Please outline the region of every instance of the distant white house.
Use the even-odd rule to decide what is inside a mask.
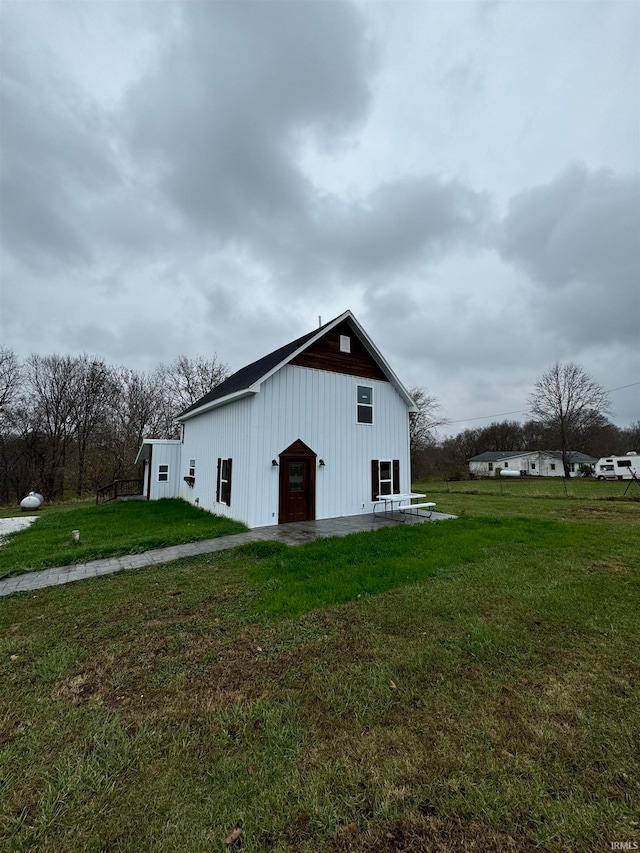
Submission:
[[[176,495],[211,511],[240,520],[250,527],[359,514],[371,510],[371,502],[378,494],[410,492],[409,413],[416,410],[411,396],[352,313],[348,311],[328,323],[238,371],[178,416],[183,437],[175,441],[144,440],[135,462],[143,464],[144,493],[149,500]]]
[[[505,469],[529,476],[553,476],[564,477],[564,471],[562,461],[562,453],[558,451],[519,451],[501,452],[488,451],[475,456],[468,460],[470,473],[476,476],[499,476],[501,470]],[[594,468],[598,460],[585,454],[575,451],[569,451],[569,470],[571,478],[583,476],[585,467]]]

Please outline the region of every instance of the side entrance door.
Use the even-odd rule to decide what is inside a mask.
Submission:
[[[298,440],[280,455],[279,508],[279,524],[298,521],[315,520],[315,483],[316,455],[302,441]]]

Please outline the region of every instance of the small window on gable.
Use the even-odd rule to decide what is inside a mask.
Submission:
[[[160,464],[158,467],[158,482],[168,482],[169,476],[169,464]]]
[[[373,388],[369,386],[365,386],[357,385],[357,423],[362,424],[373,424]]]
[[[550,470],[555,471],[556,467],[555,463],[551,463],[550,466]]]
[[[347,353],[351,353],[351,340],[349,336],[345,335],[340,335],[340,352]]]

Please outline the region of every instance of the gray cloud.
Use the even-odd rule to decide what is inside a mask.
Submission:
[[[143,167],[148,163],[158,176],[158,189],[178,212],[200,232],[202,244],[214,247],[240,246],[254,261],[269,264],[283,287],[310,288],[348,276],[377,276],[397,267],[433,259],[463,240],[477,240],[478,225],[486,211],[488,197],[455,180],[420,175],[384,182],[365,198],[351,200],[321,193],[298,163],[299,145],[311,135],[319,145],[335,144],[342,134],[353,131],[366,115],[370,100],[369,81],[374,60],[362,17],[348,4],[217,3],[184,5],[184,28],[159,65],[137,84],[125,103],[122,121],[132,159]]]
[[[334,204],[325,219],[322,247],[340,266],[351,272],[361,275],[388,274],[390,269],[398,268],[428,258],[432,260],[461,242],[476,243],[480,240],[481,224],[487,212],[489,198],[487,194],[475,192],[458,181],[445,181],[433,176],[415,176],[411,178],[389,182],[377,188],[361,204]]]
[[[369,101],[363,24],[353,6],[345,3],[315,4],[221,3],[183,5],[184,31],[167,52],[161,65],[131,92],[124,117],[133,157],[142,164],[152,157],[160,175],[160,183],[172,203],[199,228],[209,232],[214,239],[237,240],[272,232],[274,225],[303,217],[311,186],[295,162],[297,135],[310,132],[325,137],[345,129],[363,117]]]
[[[599,341],[625,340],[638,344],[638,320],[640,313],[640,178],[636,175],[617,175],[608,170],[589,171],[585,166],[572,166],[550,183],[523,191],[513,198],[503,224],[499,247],[503,257],[525,271],[542,289],[532,302],[542,322],[561,331],[575,342],[591,339]]]
[[[78,91],[63,78],[43,72],[45,68],[27,60],[30,46],[25,36],[9,22],[2,22],[9,30],[3,34],[1,57],[0,113],[2,117],[1,204],[0,213],[3,236],[11,250],[27,265],[41,270],[51,264],[89,264],[93,256],[91,242],[83,227],[83,205],[119,179],[109,148],[105,143],[106,129],[104,119]]]

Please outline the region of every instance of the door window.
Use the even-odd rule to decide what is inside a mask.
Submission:
[[[289,492],[302,492],[304,489],[304,463],[289,463]]]

